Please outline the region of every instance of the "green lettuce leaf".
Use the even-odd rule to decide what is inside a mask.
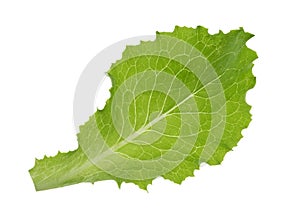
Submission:
[[[112,65],[108,73],[112,81],[111,96],[103,110],[97,110],[84,125],[80,126],[78,137],[79,146],[77,150],[66,153],[59,153],[54,157],[46,157],[41,160],[36,160],[35,166],[29,171],[34,183],[36,190],[44,190],[84,182],[94,182],[104,180],[115,180],[120,187],[122,182],[131,182],[146,190],[148,185],[157,177],[163,177],[176,183],[180,183],[189,176],[193,176],[194,170],[199,169],[200,164],[204,162],[213,165],[220,164],[227,152],[232,150],[242,137],[241,131],[248,126],[251,120],[250,107],[245,100],[246,92],[255,85],[255,78],[252,73],[253,62],[257,57],[256,53],[247,47],[246,43],[253,35],[245,32],[242,28],[238,30],[233,30],[226,34],[221,31],[217,34],[211,35],[206,28],[199,26],[195,29],[184,27],[175,27],[174,32],[157,32],[155,41],[142,42],[136,46],[127,46],[123,53],[122,58]]]

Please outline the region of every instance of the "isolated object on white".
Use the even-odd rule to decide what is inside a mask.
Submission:
[[[144,190],[156,177],[160,176],[180,184],[187,176],[193,176],[194,170],[199,168],[200,163],[204,162],[211,165],[220,164],[226,153],[234,147],[242,137],[241,132],[251,122],[250,106],[246,103],[245,98],[247,91],[255,86],[255,78],[252,73],[253,62],[257,57],[256,53],[247,47],[246,43],[253,35],[241,29],[233,30],[226,34],[220,32],[211,36],[206,28],[199,26],[195,29],[177,26],[173,32],[158,32],[154,41],[143,41],[135,46],[127,46],[120,59],[113,63],[109,70],[108,74],[112,80],[111,96],[104,109],[96,111],[80,129],[78,136],[79,149],[68,153],[60,153],[56,156],[36,161],[36,165],[30,172],[37,190],[42,190],[84,182],[93,182],[110,179],[116,181],[119,185],[123,182],[132,182]],[[97,89],[96,82],[89,93],[87,102],[91,111]],[[84,93],[77,95],[85,97]],[[89,82],[80,85],[86,86]],[[97,69],[92,63],[92,68]]]

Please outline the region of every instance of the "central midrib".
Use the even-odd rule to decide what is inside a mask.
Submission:
[[[167,111],[151,121],[147,124],[130,135],[125,139],[114,145],[102,153],[95,159],[93,161],[89,159],[80,167],[76,169],[72,170],[65,176],[63,177],[67,178],[72,175],[75,170],[75,174],[77,174],[82,171],[88,168],[88,167],[95,166],[101,170],[103,170],[97,166],[97,162],[109,155],[113,152],[121,148],[127,144],[129,142],[133,140],[140,135],[145,131],[165,117],[175,109],[184,103],[191,98],[196,94],[216,80],[220,78],[220,76],[211,81],[204,85],[181,101],[176,105],[175,105]]]

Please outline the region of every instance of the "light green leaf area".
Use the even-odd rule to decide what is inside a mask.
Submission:
[[[81,127],[78,136],[79,146],[77,150],[66,153],[59,153],[54,157],[46,157],[41,160],[36,160],[35,166],[29,171],[37,190],[44,190],[84,182],[94,182],[104,180],[115,180],[120,187],[122,182],[131,182],[146,190],[148,185],[157,177],[162,177],[176,183],[180,183],[199,169],[200,163],[204,162],[213,165],[220,164],[227,152],[237,145],[238,141],[242,138],[241,131],[248,126],[251,120],[250,107],[245,100],[246,92],[255,85],[255,78],[252,73],[253,62],[257,57],[256,53],[247,47],[246,43],[253,35],[241,29],[233,30],[226,34],[221,32],[213,35],[209,34],[207,29],[199,26],[195,29],[184,27],[176,27],[173,32],[157,32],[155,41],[142,42],[136,46],[128,46],[123,53],[122,58],[112,65],[108,73],[112,81],[111,96],[103,110],[99,110]]]

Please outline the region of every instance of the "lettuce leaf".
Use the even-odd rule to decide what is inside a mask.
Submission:
[[[34,167],[29,171],[34,183],[36,190],[44,190],[84,182],[94,182],[104,180],[115,180],[120,187],[122,182],[131,182],[146,190],[148,185],[157,177],[163,177],[176,183],[180,183],[189,176],[193,176],[194,170],[198,169],[203,162],[212,165],[220,164],[227,152],[232,150],[242,137],[241,131],[248,126],[251,120],[250,107],[245,100],[246,92],[255,86],[255,78],[252,73],[253,62],[257,57],[256,53],[247,47],[246,43],[253,35],[241,29],[233,30],[226,34],[221,31],[217,34],[211,35],[206,28],[199,26],[195,28],[180,27],[176,26],[173,32],[157,32],[155,41],[142,41],[139,45],[126,47],[121,59],[114,63],[107,73],[112,80],[111,97],[107,102],[103,110],[97,110],[84,125],[80,126],[80,131],[77,136],[79,145],[77,150],[66,153],[59,153],[54,157],[46,157],[41,160],[36,160]]]

